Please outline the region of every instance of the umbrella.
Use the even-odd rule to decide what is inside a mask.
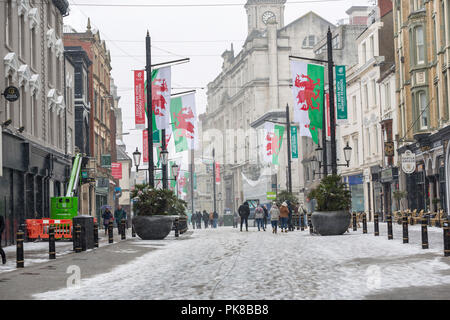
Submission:
[[[103,207],[102,205],[100,209],[103,210],[108,209],[106,208],[110,209],[113,208],[109,205],[103,205]]]

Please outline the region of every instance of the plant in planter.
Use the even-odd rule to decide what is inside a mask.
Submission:
[[[152,189],[145,185],[136,185],[136,186],[131,195],[135,201],[134,206],[135,216],[133,219],[133,225],[138,236],[145,240],[155,240],[163,239],[171,232],[174,216],[185,214],[186,206],[186,202],[177,198],[173,192],[169,190]]]
[[[277,195],[276,201],[278,204],[282,204],[283,202],[288,201],[292,204],[296,204],[298,202],[298,198],[291,193],[290,193],[286,190],[282,190],[284,191],[280,191]]]
[[[351,206],[351,193],[347,188],[340,175],[331,175],[322,179],[319,186],[311,191],[308,196],[311,199],[316,199],[316,206],[315,211],[312,215],[311,219],[315,231],[321,235],[341,235],[347,230],[351,220],[351,215],[349,211]]]

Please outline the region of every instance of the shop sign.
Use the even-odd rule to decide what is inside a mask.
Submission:
[[[393,175],[392,168],[387,168],[389,169],[382,170],[381,173],[381,178],[380,180],[382,183],[389,182],[393,181]]]
[[[394,142],[390,141],[386,141],[388,142],[385,142],[385,156],[388,157],[393,157],[394,155]]]
[[[20,93],[18,88],[13,86],[8,86],[4,91],[2,95],[4,95],[5,99],[10,102],[14,102],[17,101],[20,97]]]
[[[403,172],[407,174],[411,174],[415,172],[416,166],[416,158],[415,154],[410,151],[411,150],[406,150],[402,155],[401,159],[402,167]]]
[[[102,155],[101,156],[101,167],[104,168],[111,168],[111,155],[109,154],[104,154]]]

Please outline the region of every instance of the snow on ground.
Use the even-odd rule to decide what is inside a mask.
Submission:
[[[443,258],[442,239],[442,229],[430,228],[430,250],[422,250],[420,244],[420,226],[412,226],[410,230],[411,244],[401,244],[401,226],[395,225],[394,240],[387,240],[385,223],[380,225],[381,237],[374,237],[371,223],[368,234],[362,234],[362,230],[335,237],[311,236],[308,231],[272,234],[270,226],[266,232],[251,228],[249,232],[241,232],[230,227],[194,230],[192,236],[176,239],[171,236],[161,241],[130,240],[137,246],[150,246],[158,249],[104,274],[82,280],[80,288],[68,288],[34,295],[36,299],[183,299],[216,299],[220,300],[239,299],[362,299],[369,294],[381,293],[385,290],[415,286],[432,286],[450,283],[448,258]]]

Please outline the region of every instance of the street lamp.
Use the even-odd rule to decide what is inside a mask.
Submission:
[[[345,160],[347,163],[347,167],[349,167],[350,160],[352,152],[352,148],[350,147],[348,141],[347,144],[345,148],[344,149],[344,154]]]
[[[179,168],[179,167],[175,162],[171,167],[172,172],[173,180],[175,180],[176,186],[175,184],[177,199],[178,197],[178,190],[177,179]]]
[[[141,157],[141,153],[139,151],[137,147],[136,150],[133,154],[133,158],[135,163],[136,168],[136,172],[138,172],[138,168],[140,164]]]
[[[162,150],[160,154],[160,157],[162,165],[167,165],[168,163],[168,158],[169,152],[166,150]]]
[[[322,164],[323,158],[323,149],[319,144],[318,147],[315,149],[316,153],[316,157],[317,158],[312,161],[317,161],[319,165],[319,172],[316,174],[322,174],[320,171],[321,168],[327,166],[332,166],[332,164],[330,165]],[[350,163],[350,160],[352,152],[352,148],[350,147],[348,142],[347,141],[346,147],[343,148],[344,155],[346,163],[347,164],[334,164],[337,166],[349,167]]]

